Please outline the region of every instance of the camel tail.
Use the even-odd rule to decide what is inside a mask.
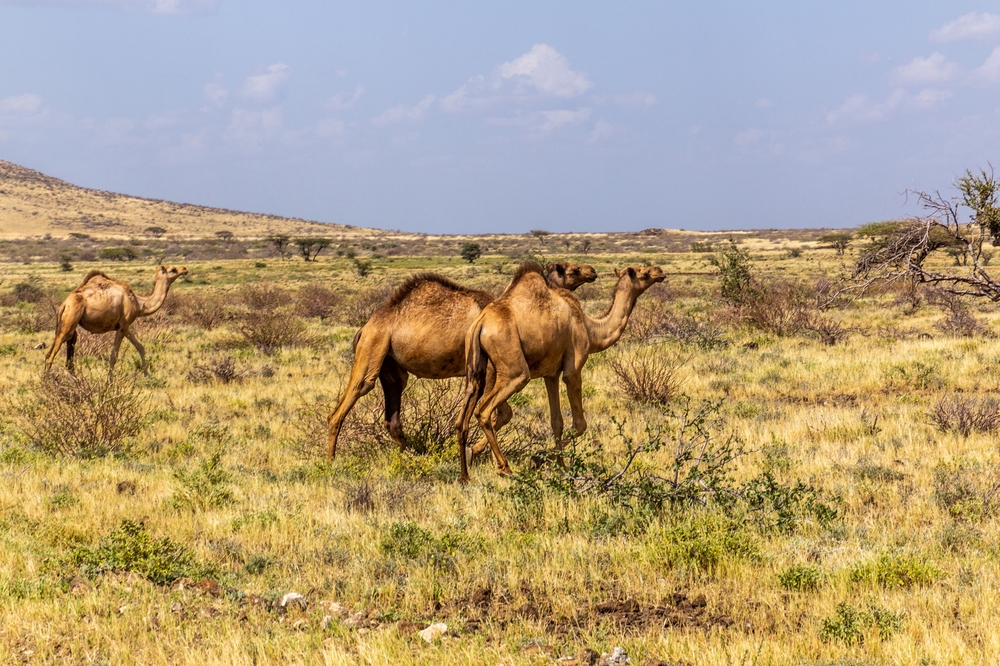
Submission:
[[[352,351],[356,352],[358,343],[361,337],[362,333],[363,327],[359,328],[352,341]]]
[[[484,379],[489,359],[487,354],[482,348],[480,336],[483,326],[482,320],[477,319],[467,333],[466,340],[466,376],[467,382],[473,382],[481,384]]]

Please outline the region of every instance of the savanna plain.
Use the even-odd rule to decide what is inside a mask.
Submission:
[[[545,389],[537,379],[510,401],[515,415],[499,436],[515,474],[500,478],[487,452],[473,461],[471,484],[461,486],[453,422],[460,408],[462,380],[411,380],[403,398],[402,424],[411,446],[401,452],[384,429],[380,387],[358,402],[342,433],[336,459],[326,460],[326,418],[349,376],[354,332],[404,278],[433,269],[462,284],[500,294],[518,261],[488,249],[473,264],[450,254],[382,256],[328,251],[310,262],[261,249],[256,257],[165,259],[188,268],[160,311],[135,325],[151,364],[148,378],[126,341],[113,380],[106,380],[111,336],[80,335],[76,377],[65,372],[61,355],[48,379],[41,369],[55,326],[54,309],[91,267],[149,294],[158,262],[148,258],[114,262],[26,258],[0,264],[0,269],[0,493],[0,659],[5,663],[114,664],[512,664],[592,664],[620,647],[635,664],[963,664],[993,662],[1000,653],[996,614],[1000,581],[1000,526],[997,515],[1000,360],[996,307],[900,283],[857,299],[833,298],[832,283],[851,268],[857,252],[801,237],[784,240],[747,235],[669,249],[655,243],[587,248],[542,235],[524,242],[536,256],[594,265],[601,277],[575,291],[587,313],[606,312],[620,267],[658,264],[668,277],[639,298],[624,337],[611,349],[591,356],[584,371],[584,405],[590,429],[567,443],[564,468],[554,462]],[[440,622],[448,628],[428,643],[417,632]]]

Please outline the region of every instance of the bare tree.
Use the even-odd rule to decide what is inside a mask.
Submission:
[[[978,174],[968,171],[954,183],[959,195],[947,199],[939,192],[907,191],[908,195],[915,196],[926,211],[927,215],[892,223],[877,223],[877,233],[866,233],[866,227],[859,230],[859,236],[868,236],[873,239],[855,266],[850,285],[838,291],[834,298],[846,293],[863,294],[874,285],[891,283],[909,278],[918,283],[933,285],[945,292],[962,296],[986,297],[992,301],[1000,301],[1000,284],[986,269],[993,252],[983,249],[987,241],[1000,246],[1000,184],[991,167],[989,172],[982,170]],[[956,257],[956,265],[947,270],[927,266],[927,258],[940,249]],[[963,222],[963,208],[972,212]]]
[[[291,240],[288,235],[276,234],[272,234],[267,239],[274,247],[278,254],[283,258],[287,256],[287,249]]]

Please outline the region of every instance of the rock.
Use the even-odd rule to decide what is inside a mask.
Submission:
[[[174,613],[181,613],[183,610],[183,605],[179,602],[174,602],[171,607],[171,612]]]
[[[90,586],[85,579],[79,576],[75,576],[69,583],[69,590],[72,595],[76,596],[80,596],[90,591]]]
[[[292,630],[303,631],[308,629],[308,622],[304,619],[300,619],[295,621],[292,625]]]
[[[317,603],[322,608],[332,615],[342,618],[347,618],[351,613],[349,608],[339,603],[327,600],[323,600]]]
[[[601,666],[624,666],[631,663],[631,659],[622,647],[615,647],[609,655],[603,655],[600,662]]]
[[[179,591],[192,588],[195,586],[195,581],[191,579],[186,577],[182,577],[177,579],[172,583],[171,588],[172,591]]]
[[[588,666],[595,666],[600,658],[600,655],[595,651],[588,648],[584,648],[577,653],[576,658],[581,665]]]
[[[359,611],[344,620],[344,624],[347,628],[352,629],[357,629],[363,624],[364,620],[364,614]]]
[[[428,643],[432,643],[434,640],[439,639],[446,635],[448,631],[448,626],[444,623],[433,623],[425,629],[417,633],[422,639]]]
[[[491,604],[493,593],[490,587],[479,588],[472,596],[471,604],[476,607],[483,609],[488,608]]]
[[[194,589],[205,594],[209,594],[214,597],[221,597],[224,593],[223,589],[219,583],[213,580],[205,578],[194,585]]]
[[[429,623],[423,622],[417,622],[401,620],[396,625],[397,632],[401,635],[411,635],[427,628]]]
[[[118,483],[116,487],[118,494],[125,494],[134,495],[136,490],[135,483],[129,480],[125,480]]]
[[[691,600],[691,605],[696,608],[704,608],[707,604],[707,600],[705,594],[700,594]]]
[[[326,614],[322,619],[320,625],[322,630],[327,630],[332,623],[333,619],[332,615]]]
[[[534,605],[529,602],[522,605],[515,612],[516,614],[529,619],[539,619],[539,611]]]
[[[305,598],[302,594],[295,592],[289,592],[283,596],[280,602],[280,605],[287,610],[296,609],[303,611],[307,610],[307,602]]]
[[[33,349],[38,350],[42,350],[47,348],[47,344],[45,343],[37,343],[33,348]]]

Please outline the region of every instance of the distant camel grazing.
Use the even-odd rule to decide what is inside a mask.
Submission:
[[[148,375],[144,346],[139,343],[130,327],[137,318],[151,315],[161,308],[171,284],[178,278],[188,274],[185,267],[168,267],[160,266],[157,271],[153,293],[147,297],[140,297],[125,283],[111,279],[102,271],[92,270],[87,274],[79,286],[68,295],[58,310],[55,340],[45,360],[45,373],[49,372],[56,355],[65,341],[67,350],[67,367],[72,373],[74,369],[74,350],[77,337],[77,325],[90,333],[99,334],[115,331],[116,335],[110,358],[109,378],[113,373],[122,339],[127,337],[139,353],[143,372]]]
[[[581,371],[589,355],[614,345],[623,333],[637,298],[650,287],[666,278],[660,267],[629,267],[615,271],[619,278],[611,306],[604,316],[592,319],[583,310],[575,296],[563,289],[554,288],[542,277],[540,265],[529,263],[521,266],[507,290],[483,310],[469,329],[466,338],[467,370],[465,386],[465,404],[459,418],[458,433],[462,483],[468,483],[466,444],[469,422],[474,411],[492,451],[500,474],[510,474],[510,469],[498,445],[493,416],[510,397],[524,388],[532,378],[544,377],[549,401],[551,423],[557,450],[562,450],[563,419],[559,405],[558,382],[561,373],[566,386],[576,434],[582,434],[587,426],[583,411]]]
[[[374,388],[376,379],[380,381],[384,395],[386,428],[401,450],[407,447],[400,419],[401,398],[410,374],[420,378],[441,379],[464,376],[465,372],[465,333],[484,307],[495,299],[487,292],[463,287],[437,274],[423,273],[410,278],[399,287],[386,303],[376,310],[355,336],[352,344],[355,356],[347,387],[328,419],[328,456],[333,460],[343,422],[357,401]],[[598,278],[596,271],[589,265],[555,263],[547,265],[546,276],[552,284],[571,289]],[[498,409],[496,428],[502,427],[512,416],[511,408],[504,403]]]

